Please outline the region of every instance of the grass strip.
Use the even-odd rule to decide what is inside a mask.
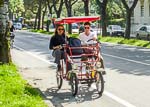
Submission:
[[[134,46],[138,46],[148,48],[150,48],[150,41],[143,40],[133,39],[126,39],[122,37],[108,37],[110,36],[103,37],[99,35],[98,34],[98,39],[102,42],[107,42],[119,44],[125,44]],[[31,30],[32,32],[36,32],[40,33],[53,35],[55,33],[53,32],[49,32],[42,30]],[[70,34],[70,37],[78,38],[79,34]]]
[[[18,71],[15,65],[11,64],[9,65],[0,65],[0,107],[47,107],[47,106],[42,99],[40,95],[37,91],[37,90],[33,88],[29,85],[28,85],[26,81],[22,79],[18,72]]]

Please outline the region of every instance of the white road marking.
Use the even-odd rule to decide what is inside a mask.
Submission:
[[[128,102],[114,95],[107,91],[103,91],[105,92],[103,94],[114,100],[119,103],[125,106],[126,107],[137,107]],[[55,63],[52,63],[45,59],[43,59],[36,55],[31,52],[29,52],[25,50],[24,49],[17,46],[15,46],[15,48],[25,52],[26,53],[40,60],[46,62],[44,63],[53,64]]]
[[[31,52],[29,52],[25,50],[24,49],[17,46],[14,46],[15,48],[25,52],[26,53],[42,61],[52,65],[56,65],[54,63],[50,62],[49,61],[39,57],[39,56],[36,55]]]
[[[103,94],[109,97],[119,103],[125,106],[126,107],[135,107],[137,106],[133,105],[130,103],[118,97],[107,91],[103,91],[105,92]]]
[[[148,65],[149,67],[150,64],[142,62],[129,59],[125,58],[112,55],[108,54],[104,54],[103,52],[102,56],[103,55],[115,58],[124,60],[136,63],[144,65]]]

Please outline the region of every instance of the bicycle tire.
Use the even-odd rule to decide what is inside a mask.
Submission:
[[[102,94],[104,90],[104,81],[102,73],[97,71],[95,75],[95,77],[96,87],[99,95],[103,95]]]
[[[78,92],[78,81],[77,77],[75,73],[71,73],[70,81],[72,94],[74,96],[76,96]]]

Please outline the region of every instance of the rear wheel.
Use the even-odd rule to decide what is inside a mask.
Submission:
[[[103,95],[102,94],[104,90],[104,80],[102,75],[101,72],[96,72],[95,77],[96,87],[99,95]]]
[[[62,86],[63,80],[61,74],[60,70],[59,72],[58,70],[56,75],[57,81],[57,86],[59,90]]]
[[[78,90],[78,81],[77,77],[75,73],[71,73],[70,81],[72,94],[74,96],[77,94]]]

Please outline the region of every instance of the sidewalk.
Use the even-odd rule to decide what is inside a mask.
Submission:
[[[48,99],[48,95],[45,94],[47,90],[48,89],[53,86],[56,86],[55,82],[51,80],[55,80],[55,70],[56,68],[54,64],[50,63],[45,63],[45,62],[40,60],[40,59],[34,57],[26,52],[22,50],[16,49],[16,48],[11,51],[12,55],[13,62],[18,66],[20,73],[24,80],[25,80],[34,88],[40,93],[41,96],[42,94],[43,99],[48,105],[48,107],[54,107],[52,102],[51,101],[49,97]],[[25,60],[27,59],[31,59],[29,61]]]

